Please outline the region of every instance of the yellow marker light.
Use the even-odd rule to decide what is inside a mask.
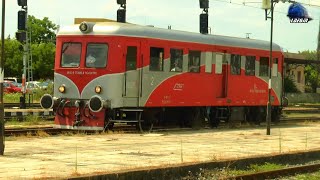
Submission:
[[[65,85],[61,85],[58,90],[59,90],[60,93],[64,93],[65,91]]]
[[[101,85],[100,87],[99,85],[95,87],[95,92],[98,94],[100,94],[102,90]]]

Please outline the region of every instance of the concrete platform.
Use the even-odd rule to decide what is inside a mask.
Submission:
[[[290,152],[312,150],[320,149],[320,124],[302,124],[297,126],[287,127],[272,127],[270,136],[266,135],[266,129],[257,127],[257,129],[233,129],[229,130],[213,129],[195,131],[173,132],[145,134],[114,134],[65,136],[45,137],[10,137],[6,139],[5,155],[0,157],[0,179],[32,179],[39,178],[43,179],[52,178],[64,178],[77,175],[83,175],[100,174],[114,172],[121,172],[136,169],[156,167],[165,167],[184,164],[251,157],[265,155],[272,155]]]

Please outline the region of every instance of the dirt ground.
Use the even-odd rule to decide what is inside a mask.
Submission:
[[[144,134],[118,134],[110,133],[93,135],[57,136],[48,137],[44,136],[40,137],[7,137],[5,144],[5,155],[0,157],[0,179],[13,179],[56,178],[63,178],[75,175],[98,174],[104,173],[130,170],[139,168],[178,165],[176,164],[223,160],[289,152],[311,150],[320,148],[320,124],[312,123],[303,123],[297,126],[275,127],[271,127],[271,135],[266,135],[266,127],[234,129],[209,129],[194,131],[184,131]]]

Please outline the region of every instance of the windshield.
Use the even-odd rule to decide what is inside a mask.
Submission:
[[[101,68],[106,67],[107,63],[107,62],[108,44],[89,43],[87,46],[86,63],[86,67],[90,67]]]
[[[64,43],[62,47],[62,54],[61,63],[61,67],[79,67],[81,55],[81,44],[79,43],[73,43],[67,42],[69,43]]]

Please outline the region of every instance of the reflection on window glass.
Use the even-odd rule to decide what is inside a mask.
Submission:
[[[256,75],[255,74],[255,56],[246,56],[245,69],[245,75],[252,76]]]
[[[61,68],[62,67],[79,67],[81,54],[81,44],[79,43],[64,43],[62,47]]]
[[[163,71],[163,66],[164,52],[164,48],[150,47],[150,65],[149,70],[152,71]]]
[[[171,49],[170,52],[170,71],[175,72],[180,72],[182,71],[183,59],[183,50],[181,49]]]
[[[260,76],[268,76],[269,59],[268,57],[261,57],[260,60],[260,65],[259,70],[260,68],[259,75]]]
[[[108,46],[107,44],[90,43],[87,45],[86,56],[86,67],[90,67],[101,68],[106,67],[107,62]]]
[[[200,62],[201,52],[199,51],[194,51],[190,50],[189,53],[188,68],[188,72],[192,72],[199,73],[200,71]]]
[[[239,55],[231,54],[231,74],[236,75],[240,75],[241,71],[241,56]]]

